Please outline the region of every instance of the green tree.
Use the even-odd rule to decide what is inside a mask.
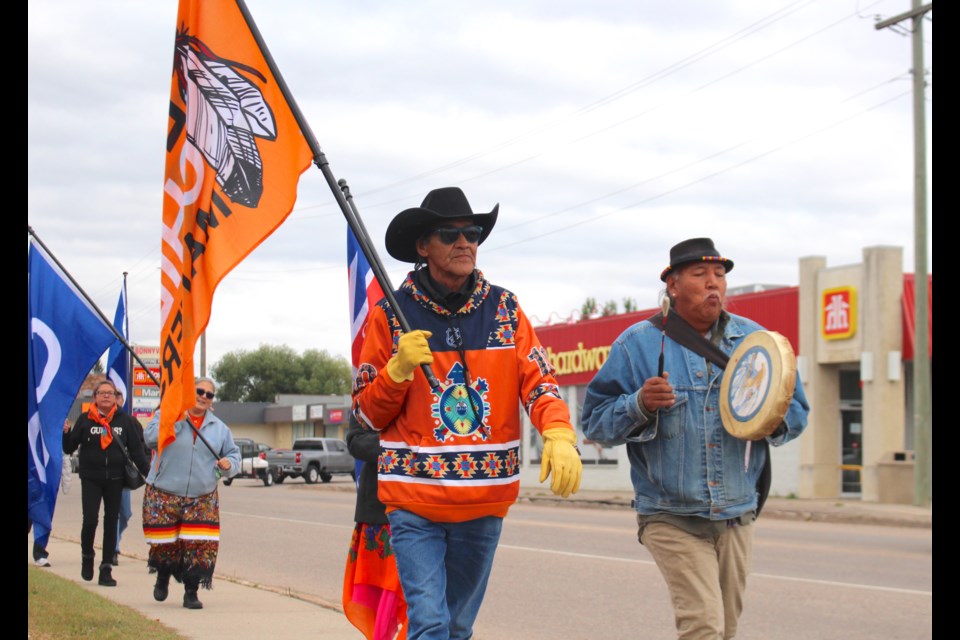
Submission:
[[[344,357],[333,357],[324,350],[308,349],[301,358],[302,368],[302,376],[297,382],[298,393],[305,394],[346,394],[350,393],[352,386],[351,372],[350,365]]]
[[[302,356],[286,345],[263,345],[254,351],[239,350],[226,353],[211,369],[211,375],[218,383],[218,396],[222,401],[273,402],[277,394],[348,394],[351,387],[350,365],[343,356],[333,356],[324,350],[307,350]]]
[[[637,302],[634,298],[626,297],[622,300],[623,305],[624,313],[629,313],[634,312],[639,310]]]
[[[608,317],[613,316],[617,314],[617,304],[615,300],[610,300],[605,303],[601,312],[601,317]]]
[[[596,299],[592,297],[588,297],[583,304],[581,308],[581,320],[586,320],[596,315],[598,311],[598,307]]]

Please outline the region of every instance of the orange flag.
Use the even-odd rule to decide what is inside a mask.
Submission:
[[[312,151],[281,88],[282,78],[275,77],[268,65],[269,53],[257,43],[256,30],[241,0],[179,0],[169,114],[163,208],[161,273],[161,387],[159,451],[175,439],[173,424],[195,403],[194,356],[196,341],[208,325],[214,291],[223,278],[286,219],[295,204],[298,181],[313,159]]]

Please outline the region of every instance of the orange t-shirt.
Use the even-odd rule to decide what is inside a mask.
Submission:
[[[193,438],[194,444],[196,441],[198,432],[202,426],[205,416],[205,412],[201,414],[195,415],[188,411],[185,415],[197,430],[191,430]]]

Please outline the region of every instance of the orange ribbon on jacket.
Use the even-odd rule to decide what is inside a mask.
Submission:
[[[112,431],[110,427],[110,422],[116,410],[116,405],[112,408],[107,416],[102,416],[94,404],[88,412],[88,418],[104,427],[104,430],[101,434],[100,445],[103,450],[106,450],[113,440]]]

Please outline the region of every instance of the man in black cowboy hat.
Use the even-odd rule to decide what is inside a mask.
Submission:
[[[582,468],[567,407],[561,398],[547,355],[513,293],[486,280],[476,266],[477,247],[488,237],[497,220],[498,204],[488,213],[474,213],[459,187],[431,190],[420,207],[404,210],[393,219],[386,232],[386,249],[395,259],[416,264],[396,293],[397,304],[414,330],[404,334],[390,304],[382,303],[371,312],[354,387],[354,414],[364,427],[379,431],[378,495],[387,508],[392,544],[407,605],[409,639],[465,639],[472,638],[474,622],[484,596],[505,514],[518,497],[521,430],[518,399],[544,440],[540,482],[551,476],[551,491],[566,498],[578,490]],[[429,363],[441,384],[432,390],[420,367]]]
[[[659,315],[628,328],[613,345],[604,365],[587,387],[581,420],[585,437],[607,445],[626,444],[635,494],[639,541],[647,547],[667,583],[673,604],[679,638],[734,638],[751,561],[753,526],[758,509],[758,482],[768,454],[767,447],[730,435],[722,426],[719,394],[722,370],[700,355],[716,347],[728,357],[749,334],[763,330],[756,322],[724,311],[726,276],[734,267],[733,261],[720,255],[710,238],[692,238],[673,246],[669,264],[659,276],[666,285],[671,325],[683,319],[698,351],[662,335]],[[809,407],[798,375],[786,417],[765,440],[776,447],[797,437],[804,431]],[[662,376],[657,369],[661,352],[663,356]],[[697,343],[703,335],[706,348]]]

